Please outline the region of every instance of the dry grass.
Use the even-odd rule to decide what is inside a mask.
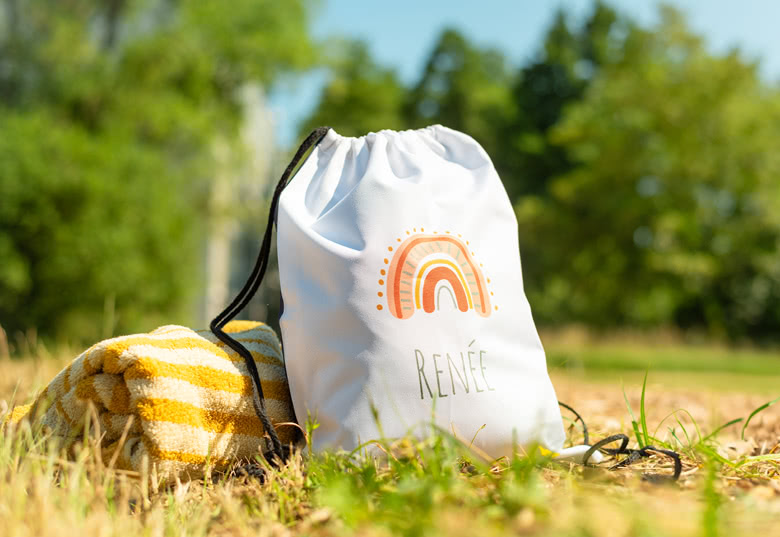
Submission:
[[[767,395],[740,388],[675,385],[656,382],[651,372],[644,403],[648,434],[675,447],[684,455],[684,475],[678,483],[656,484],[642,480],[642,473],[669,473],[669,465],[663,457],[647,459],[627,470],[613,471],[552,462],[534,455],[493,464],[477,460],[444,435],[420,444],[394,445],[393,456],[382,462],[334,454],[307,458],[297,453],[282,470],[270,472],[266,482],[213,475],[210,479],[161,487],[148,475],[108,471],[96,462],[89,438],[70,453],[62,453],[42,435],[25,428],[0,435],[0,516],[6,536],[139,535],[504,535],[508,534],[617,537],[640,535],[696,536],[773,534],[780,529],[780,481],[777,476],[780,427],[779,405],[755,415],[741,440],[741,422],[702,442],[702,438],[730,419],[744,417],[767,400]],[[601,379],[559,371],[552,375],[560,399],[576,407],[587,419],[594,439],[618,432],[634,435],[621,384],[613,376]],[[20,361],[0,358],[0,400],[25,402],[63,366],[65,359],[41,358]],[[641,403],[641,378],[627,377],[624,390],[638,420]],[[574,443],[581,439],[580,427],[573,423],[570,432]]]

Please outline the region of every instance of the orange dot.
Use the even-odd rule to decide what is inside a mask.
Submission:
[[[383,292],[379,291],[381,292],[378,292],[378,297],[382,297],[383,296]]]
[[[433,231],[433,234],[438,234],[438,231]]]
[[[424,228],[421,227],[421,232],[424,232]]]
[[[495,310],[498,310],[498,306],[495,306]]]
[[[401,239],[399,238],[397,238],[397,242],[401,242]]]
[[[416,228],[413,228],[413,231],[416,232]]]
[[[393,251],[393,249],[390,245],[388,248],[388,251]]]
[[[487,283],[490,283],[491,282],[490,278],[487,278]]]
[[[471,254],[473,256],[476,254],[472,251]]]
[[[381,271],[380,269],[380,274],[383,275],[387,274],[386,273],[386,272],[383,268]]]
[[[384,307],[380,304],[377,305],[377,310],[382,310],[383,308]]]
[[[406,233],[408,235],[411,233],[407,230]]]
[[[495,294],[491,291],[490,294],[492,296]]]
[[[469,241],[467,239],[466,244],[469,245]]]
[[[445,231],[446,234],[450,234],[450,231]]]
[[[462,238],[462,235],[460,234],[456,235],[460,238]]]
[[[384,280],[380,279],[378,281],[379,285],[383,285],[384,284]]]
[[[390,261],[386,258],[383,260],[385,264],[388,264],[389,262]]]
[[[480,267],[483,267],[483,265],[484,264],[480,263]]]

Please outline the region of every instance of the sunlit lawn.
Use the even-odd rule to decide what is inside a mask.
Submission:
[[[750,348],[743,346],[730,347],[725,345],[702,342],[695,344],[683,344],[678,337],[665,335],[613,335],[601,337],[590,335],[574,330],[544,332],[542,338],[546,349],[548,364],[551,369],[589,380],[598,381],[612,381],[641,382],[645,372],[650,372],[652,380],[667,386],[675,387],[706,388],[716,390],[742,390],[753,393],[780,394],[780,348]]]
[[[780,500],[776,450],[780,428],[776,406],[755,415],[741,440],[741,426],[751,411],[780,391],[780,354],[774,352],[658,343],[632,344],[614,339],[599,344],[560,338],[556,341],[544,335],[558,396],[578,408],[588,421],[593,439],[624,431],[636,443],[626,400],[639,421],[643,376],[649,370],[645,403],[648,434],[683,453],[684,471],[679,483],[654,484],[643,480],[642,474],[669,474],[670,468],[665,459],[648,459],[628,470],[614,471],[557,463],[532,455],[508,461],[484,461],[444,435],[420,444],[408,442],[385,447],[390,456],[381,461],[343,454],[308,457],[297,454],[283,470],[271,472],[267,483],[215,475],[212,479],[165,486],[138,474],[109,472],[95,464],[89,444],[74,454],[59,453],[49,442],[25,429],[0,436],[0,517],[4,536],[96,534],[103,535],[506,535],[647,536],[770,535],[780,529]],[[0,401],[26,402],[69,358],[59,353],[54,357],[20,360],[0,359]],[[703,441],[695,432],[698,427],[703,437],[725,422],[740,417],[744,420]],[[566,421],[572,443],[582,441],[580,425]]]

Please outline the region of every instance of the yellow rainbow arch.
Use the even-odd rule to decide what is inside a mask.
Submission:
[[[431,234],[413,234],[397,247],[387,270],[386,292],[388,307],[391,314],[400,319],[406,319],[412,316],[416,310],[422,310],[429,314],[436,310],[434,294],[438,283],[445,280],[453,292],[457,308],[463,312],[473,309],[479,316],[488,317],[492,311],[486,282],[482,271],[463,241],[451,235]]]

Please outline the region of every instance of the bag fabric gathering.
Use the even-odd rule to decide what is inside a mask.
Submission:
[[[254,271],[234,302],[210,324],[214,334],[246,358],[248,352],[220,329],[247,304],[261,283],[268,264],[273,223],[277,224],[277,246],[282,305],[280,322],[286,369],[295,415],[302,426],[310,415],[320,424],[313,439],[313,449],[354,449],[371,440],[426,434],[432,423],[494,458],[512,454],[520,446],[536,443],[553,452],[563,454],[564,430],[555,393],[547,372],[545,356],[523,288],[516,218],[504,187],[487,153],[472,137],[437,124],[423,129],[398,132],[385,130],[356,138],[342,136],[325,126],[314,131],[301,146],[276,188],[261,249]],[[262,389],[255,371],[255,407],[262,420],[265,411]],[[291,181],[293,168],[310,148],[311,152]],[[280,448],[273,427],[266,427],[276,448]]]

